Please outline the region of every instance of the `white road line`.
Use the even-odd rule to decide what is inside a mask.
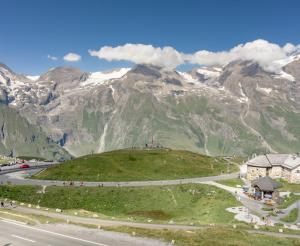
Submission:
[[[7,219],[7,218],[0,217],[1,220],[7,222],[11,222],[18,223],[23,225],[27,225],[26,224],[25,222],[21,222],[16,220]]]
[[[11,236],[15,238],[22,239],[22,240],[35,243],[36,241],[26,238],[12,234]]]
[[[39,231],[54,235],[71,239],[95,245],[104,246],[108,246],[110,245],[95,242],[83,239],[70,236],[54,232],[45,230],[43,229],[33,227],[17,223],[10,221],[1,220],[4,221],[2,222],[13,224],[22,227],[27,228],[33,230]]]

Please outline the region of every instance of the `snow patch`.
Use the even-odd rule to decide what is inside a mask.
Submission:
[[[120,68],[122,69],[112,71],[110,72],[96,72],[91,74],[89,78],[85,81],[81,83],[82,86],[93,85],[102,84],[107,81],[113,79],[117,79],[122,77],[132,68]]]
[[[206,79],[215,78],[219,77],[222,71],[222,69],[221,68],[213,67],[211,70],[205,67],[197,69],[197,73],[204,75],[205,80]]]
[[[184,79],[188,82],[196,83],[199,82],[199,81],[191,76],[191,74],[184,72],[182,72],[178,71],[178,72],[181,76],[182,78],[183,76],[183,80]]]
[[[274,63],[280,66],[281,67],[283,67],[287,65],[292,62],[296,61],[300,59],[300,54],[296,55],[294,55],[287,57],[287,58],[274,61]]]
[[[283,71],[282,70],[279,74],[274,76],[274,78],[279,79],[283,79],[288,80],[293,82],[294,80],[295,82],[295,79],[292,75],[287,73]]]
[[[27,77],[26,75],[27,78],[33,81],[34,81],[38,80],[40,76],[39,75],[33,76],[28,75]]]
[[[248,102],[249,99],[245,94],[242,88],[241,83],[239,83],[241,97],[237,99],[239,100],[238,101],[242,103],[243,102]]]
[[[257,84],[256,90],[266,93],[266,94],[270,94],[271,93],[273,89],[271,88],[267,88],[259,87]]]
[[[112,92],[112,96],[115,102],[115,91],[112,85],[109,86]]]

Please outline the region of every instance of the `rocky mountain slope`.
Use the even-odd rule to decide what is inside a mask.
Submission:
[[[70,159],[70,155],[65,150],[61,148],[49,138],[45,134],[39,127],[31,125],[28,122],[25,118],[21,117],[17,111],[6,106],[0,104],[0,153],[9,156],[29,156],[42,157],[54,160]]]
[[[233,62],[224,67],[206,67],[196,68],[189,72],[171,71],[148,65],[138,65],[131,69],[124,68],[107,72],[87,73],[75,68],[60,67],[52,69],[35,80],[16,74],[4,65],[0,66],[0,102],[17,111],[33,125],[40,125],[47,136],[55,141],[75,156],[95,152],[99,152],[126,147],[143,146],[154,139],[154,143],[173,148],[186,149],[212,155],[261,153],[266,152],[298,152],[300,148],[300,59],[299,55],[286,60],[283,70],[280,74],[274,74],[264,71],[257,63],[241,61]]]

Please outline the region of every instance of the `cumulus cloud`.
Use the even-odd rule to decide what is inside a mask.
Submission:
[[[173,69],[182,64],[187,63],[210,66],[208,65],[225,65],[233,61],[240,60],[249,60],[258,63],[264,70],[276,73],[280,73],[282,67],[285,62],[277,62],[286,58],[295,52],[300,52],[300,45],[294,45],[288,42],[284,47],[261,39],[253,41],[238,45],[229,50],[217,52],[213,52],[205,50],[200,50],[191,54],[185,54],[180,52],[169,46],[160,48],[161,47],[153,47],[152,45],[136,44],[127,44],[115,47],[105,46],[98,50],[89,50],[90,55],[93,56],[110,61],[116,60],[118,61],[123,60],[132,62],[138,64],[149,64]]]
[[[157,47],[153,47],[152,45],[136,44],[126,44],[122,46],[113,47],[109,46],[105,46],[99,49],[98,51],[94,50],[89,50],[90,55],[93,56],[110,61],[115,60],[119,61],[122,60],[129,61],[138,64],[149,64],[168,68],[173,69],[175,68],[184,62],[182,54],[177,51],[173,48],[168,46],[163,48]]]
[[[300,51],[300,45],[296,46],[289,43],[282,47],[276,44],[269,42],[265,40],[259,39],[254,41],[243,44],[238,45],[228,51],[214,52],[207,51],[205,50],[201,50],[193,54],[185,55],[185,60],[190,63],[202,65],[225,65],[232,61],[241,60],[248,60],[256,62],[265,70],[271,72],[280,73],[282,65],[277,61],[280,60],[285,59],[294,52]]]
[[[47,57],[47,58],[51,60],[56,61],[58,60],[58,57],[54,56],[48,54]]]
[[[66,61],[71,62],[76,62],[81,60],[81,56],[75,53],[69,53],[67,54],[62,58]]]

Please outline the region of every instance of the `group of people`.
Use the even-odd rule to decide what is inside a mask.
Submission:
[[[64,186],[69,186],[67,185],[71,186],[75,186],[75,182],[73,181],[65,182],[64,180],[63,185]],[[80,186],[84,186],[84,185],[83,181],[80,181]]]

